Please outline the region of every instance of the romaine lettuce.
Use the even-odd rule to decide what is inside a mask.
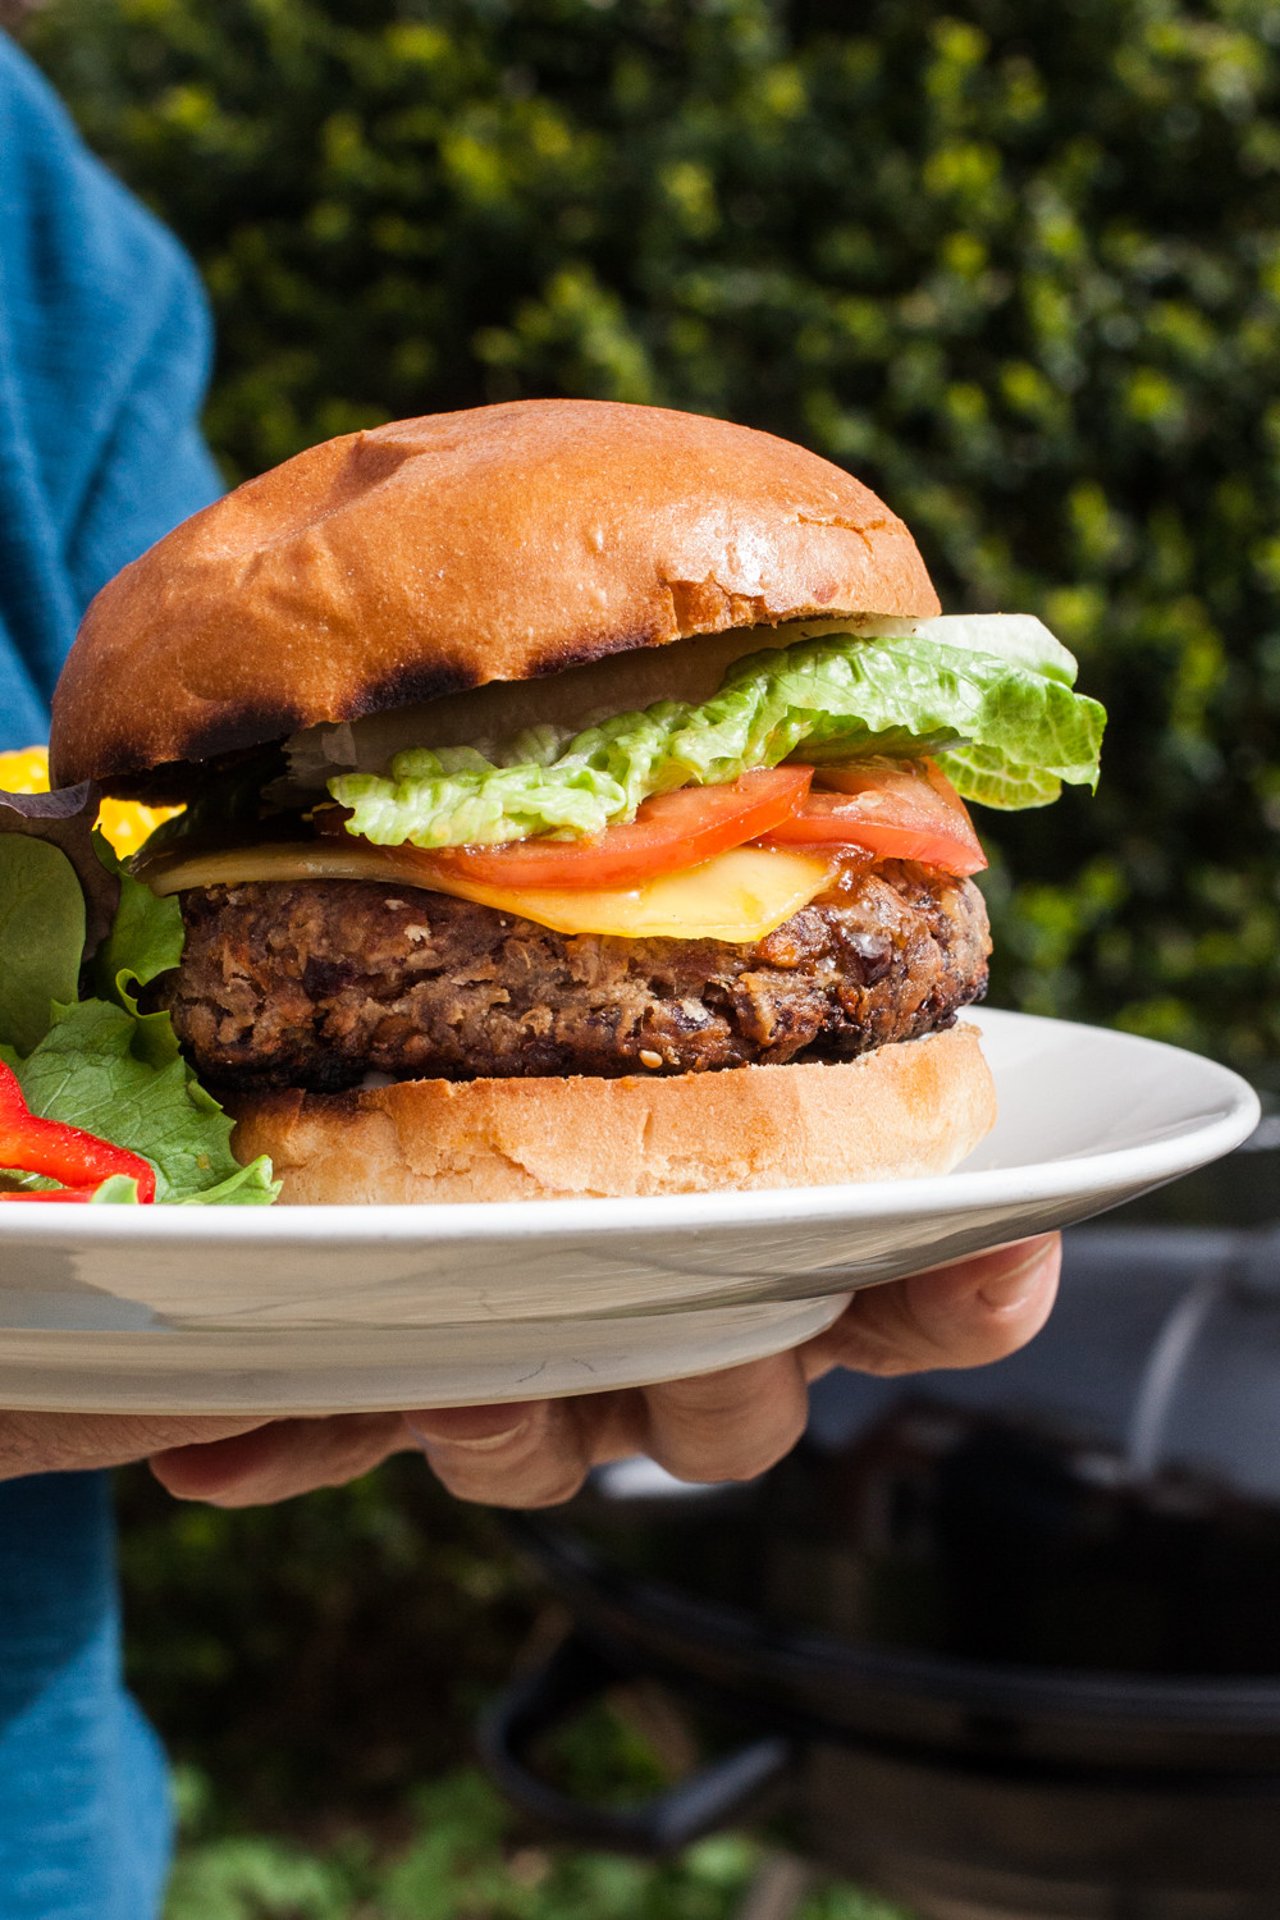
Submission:
[[[1038,621],[1024,616],[961,616],[920,622],[889,621],[886,635],[829,635],[750,655],[731,666],[717,694],[699,705],[670,701],[615,717],[567,739],[543,727],[489,759],[470,749],[414,750],[396,755],[388,776],[345,772],[328,781],[330,794],[351,812],[349,831],[379,845],[411,844],[425,849],[513,841],[538,836],[566,839],[590,836],[632,817],[644,798],[690,784],[719,784],[794,756],[821,763],[871,755],[938,755],[962,796],[996,807],[1038,806],[1057,798],[1062,783],[1096,786],[1104,714],[1099,704],[1074,692],[1076,661]]]

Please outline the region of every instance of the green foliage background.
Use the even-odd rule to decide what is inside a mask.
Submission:
[[[1115,1021],[1250,1065],[1280,1053],[1280,19],[1274,0],[863,0],[84,0],[48,0],[23,32],[94,145],[188,242],[210,285],[221,345],[207,428],[231,478],[252,473],[317,438],[389,417],[529,394],[596,395],[711,410],[794,436],[859,472],[911,521],[948,606],[1039,611],[1082,657],[1084,683],[1113,713],[1102,790],[1037,815],[987,818],[1000,1002]],[[137,1672],[166,1729],[240,1798],[294,1819],[325,1805],[380,1807],[396,1781],[457,1759],[473,1686],[497,1678],[536,1608],[518,1573],[441,1500],[422,1513],[420,1479],[395,1478],[264,1520],[162,1514],[135,1488],[129,1567]],[[328,1914],[322,1895],[217,1906],[207,1886],[189,1906],[204,1915]],[[485,1893],[438,1911],[540,1914]],[[600,1912],[650,1912],[610,1882]],[[688,1891],[689,1913],[720,1912],[706,1888]]]
[[[1039,611],[1083,657],[1085,682],[1114,715],[1101,796],[985,827],[1004,856],[990,886],[998,926],[996,997],[1036,1010],[1100,1017],[1249,1063],[1280,1050],[1280,14],[1270,0],[1065,0],[1050,6],[983,0],[420,0],[48,0],[26,35],[95,145],[176,227],[202,264],[222,340],[208,430],[232,478],[256,471],[318,437],[396,415],[558,391],[716,411],[799,438],[868,478],[915,528],[948,605]]]
[[[417,1458],[403,1455],[360,1483],[276,1508],[236,1513],[173,1503],[144,1471],[122,1476],[120,1526],[130,1678],[175,1759],[181,1838],[166,1920],[734,1920],[767,1852],[758,1839],[722,1835],[663,1867],[535,1844],[471,1762],[471,1730],[480,1707],[521,1663],[544,1656],[566,1625],[559,1607],[506,1547],[494,1517],[449,1501]],[[671,1717],[635,1695],[574,1725],[551,1756],[562,1786],[595,1801],[643,1796],[673,1777]],[[850,1887],[816,1880],[795,1920],[908,1920]],[[687,1739],[676,1718],[675,1747]]]

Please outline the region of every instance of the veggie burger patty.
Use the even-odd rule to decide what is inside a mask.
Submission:
[[[943,1029],[985,990],[990,945],[984,901],[972,882],[903,862],[886,862],[855,878],[846,891],[822,897],[755,944],[560,934],[504,912],[433,892],[342,880],[212,887],[183,894],[186,951],[164,994],[188,1057],[209,1082],[248,1090],[290,1086],[330,1092],[358,1083],[370,1070],[398,1079],[676,1073],[799,1060],[846,1060],[877,1046]]]

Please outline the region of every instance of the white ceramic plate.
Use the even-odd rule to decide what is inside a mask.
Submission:
[[[1122,1034],[990,1010],[977,1017],[999,1092],[999,1124],[977,1152],[951,1175],[917,1181],[658,1198],[407,1207],[146,1210],[0,1209],[0,1406],[73,1410],[304,1413],[475,1403],[643,1383],[726,1366],[792,1346],[831,1323],[851,1290],[1099,1212],[1232,1150],[1256,1125],[1259,1103],[1245,1081],[1203,1058]]]

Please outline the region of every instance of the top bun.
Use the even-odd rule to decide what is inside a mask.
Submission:
[[[57,785],[95,778],[121,794],[182,788],[178,763],[203,761],[326,722],[340,722],[495,681],[521,681],[620,652],[744,626],[854,614],[930,617],[940,606],[911,534],[864,485],[824,459],[773,435],[701,416],[602,401],[533,400],[413,419],[334,439],[302,453],[190,518],[112,580],[91,604],[54,696],[51,755]]]

